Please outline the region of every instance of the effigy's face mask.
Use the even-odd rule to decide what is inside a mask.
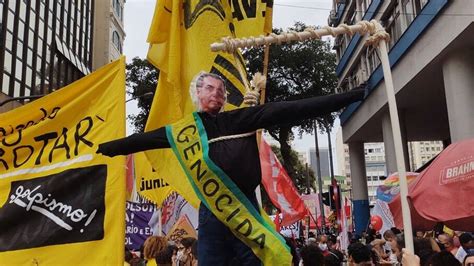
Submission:
[[[199,102],[201,111],[213,114],[217,114],[222,108],[225,103],[225,90],[224,85],[221,80],[210,77],[205,77],[203,81],[203,86],[197,88],[197,95]]]

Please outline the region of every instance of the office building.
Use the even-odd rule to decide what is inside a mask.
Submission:
[[[113,58],[117,58],[120,53],[124,37],[122,16],[123,12],[123,1],[117,0],[110,1],[78,0],[29,0],[0,0],[0,64],[2,68],[0,75],[0,83],[1,87],[0,102],[13,98],[45,95],[67,85],[88,74],[96,68],[109,62]],[[4,112],[19,106],[23,101],[11,101],[0,107],[0,112]],[[96,10],[102,11],[104,6],[108,6],[109,13],[120,12],[119,18],[115,18],[114,15],[104,16],[97,14]],[[108,33],[104,31],[95,32],[95,25],[107,25],[110,29]],[[103,48],[110,43],[120,48],[115,51]],[[109,34],[111,38],[104,38],[103,34]],[[104,22],[107,18],[113,22]],[[112,29],[111,24],[117,25]],[[97,58],[97,62],[93,61]]]

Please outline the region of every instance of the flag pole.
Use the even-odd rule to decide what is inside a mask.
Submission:
[[[263,67],[262,74],[265,79],[266,80],[268,72],[269,51],[269,48],[270,44],[266,45],[265,44],[264,53]],[[259,99],[260,104],[265,104],[266,82],[264,84],[261,88],[260,97],[260,101]],[[261,207],[262,205],[261,192],[260,185],[258,185],[256,189],[256,194],[257,200],[259,203]],[[260,143],[262,135],[262,130],[258,130],[257,135],[257,142]]]

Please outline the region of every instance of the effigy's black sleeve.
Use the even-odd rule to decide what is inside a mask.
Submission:
[[[125,138],[115,140],[108,142],[103,143],[99,145],[97,152],[102,154],[106,156],[112,157],[118,155],[125,155],[138,152],[143,151],[154,149],[166,148],[170,148],[170,145],[167,139],[166,135],[166,131],[164,127],[151,131],[143,133],[133,134]]]
[[[225,121],[231,121],[233,123],[226,125],[231,128],[232,133],[236,134],[253,131],[259,129],[277,125],[292,123],[305,119],[314,118],[337,111],[346,106],[355,102],[360,101],[364,98],[365,92],[363,89],[357,89],[345,93],[316,97],[292,101],[274,102],[264,104],[259,106],[244,108],[222,113],[220,115],[225,116]]]

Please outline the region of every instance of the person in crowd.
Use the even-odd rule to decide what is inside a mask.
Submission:
[[[324,257],[322,252],[318,246],[318,245],[314,244],[311,244],[304,246],[301,251],[301,264],[304,266],[319,266],[324,265]]]
[[[438,242],[441,249],[442,250],[446,250],[452,254],[453,254],[453,256],[457,254],[458,249],[454,244],[453,238],[450,236],[446,234],[440,234],[438,237]]]
[[[432,256],[436,253],[432,248],[431,239],[429,238],[415,238],[414,241],[414,247],[415,255],[417,255],[422,266],[428,265],[428,263],[431,259]]]
[[[326,256],[325,257],[325,262],[327,258],[327,263],[330,265],[340,265],[344,260],[344,255],[339,249],[338,241],[336,236],[331,234],[327,236],[327,240],[328,252]]]
[[[458,250],[455,255],[455,257],[461,262],[465,261],[464,260],[464,256],[465,257],[471,249],[474,254],[474,240],[471,233],[465,232],[459,236],[459,238],[460,246]]]
[[[433,266],[460,266],[461,264],[455,257],[452,253],[447,250],[441,250],[443,251],[434,254],[428,264],[428,265]]]
[[[384,247],[385,253],[389,256],[387,260],[391,263],[394,264],[398,263],[398,261],[397,256],[393,253],[392,249],[392,245],[396,245],[396,236],[394,232],[390,229],[388,230],[386,230],[383,234],[383,238],[386,242],[385,241]]]
[[[369,265],[374,265],[374,263],[372,259],[372,253],[369,247],[361,243],[354,243],[349,245],[348,249],[349,263],[350,266]]]
[[[194,264],[194,260],[196,260],[192,253],[192,250],[193,246],[197,241],[195,238],[191,237],[187,237],[182,239],[181,239],[177,246],[178,251],[176,257],[176,265],[179,266],[193,266]]]
[[[210,160],[228,176],[242,193],[242,197],[246,197],[254,207],[258,208],[255,191],[261,180],[259,153],[255,135],[251,135],[256,130],[282,124],[290,124],[301,120],[313,118],[336,111],[354,102],[362,100],[365,94],[365,89],[354,89],[346,93],[284,102],[274,102],[256,106],[227,111],[222,111],[227,99],[227,93],[225,87],[225,81],[218,75],[203,72],[196,77],[190,89],[191,97],[197,108],[194,120],[202,126],[210,142],[208,152]],[[204,265],[227,265],[236,255],[243,264],[252,265],[261,265],[260,260],[253,254],[252,250],[235,236],[225,223],[219,220],[205,204],[201,203],[199,210],[199,261]],[[126,138],[100,144],[97,152],[107,156],[125,155],[146,150],[166,148],[172,147],[167,137],[171,137],[165,126],[153,131],[132,135]]]
[[[384,246],[386,242],[384,239],[374,239],[370,244],[371,250],[374,256],[375,256],[375,260],[377,264],[390,264],[390,255],[385,252]]]
[[[473,266],[474,264],[474,253],[472,253],[465,256],[465,257],[462,265],[465,266]]]
[[[159,236],[150,236],[145,240],[144,245],[143,254],[146,261],[146,265],[149,266],[156,266],[156,264],[155,257],[163,250],[167,247],[167,241],[165,237]]]
[[[173,256],[176,256],[177,251],[177,247],[175,245],[171,244],[168,243],[167,247],[163,250],[158,253],[155,259],[158,266],[171,266],[174,264],[173,261]]]
[[[423,231],[419,230],[418,229],[415,233],[415,238],[420,239],[424,238],[425,234]]]
[[[321,235],[317,237],[318,246],[323,253],[323,256],[327,256],[329,254],[327,242],[328,238],[327,235]]]
[[[398,263],[400,263],[402,258],[402,249],[406,247],[405,246],[404,234],[402,233],[398,235],[397,234],[395,239],[392,239],[390,244],[392,249],[392,253],[394,254],[396,258]]]
[[[192,266],[198,266],[198,241],[194,241],[194,244],[193,242],[191,250],[192,260]]]
[[[131,251],[127,248],[125,246],[125,253],[124,266],[126,266],[130,265],[130,261],[133,259],[133,255]]]

